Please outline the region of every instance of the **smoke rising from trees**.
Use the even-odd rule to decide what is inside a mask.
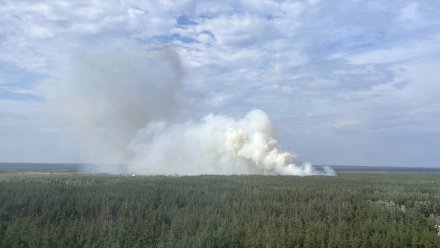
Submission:
[[[106,47],[95,50],[88,49],[77,52],[71,57],[61,83],[54,86],[56,93],[51,98],[56,107],[73,125],[76,134],[80,139],[86,154],[91,160],[106,163],[123,163],[129,165],[129,170],[139,174],[270,174],[293,175],[336,175],[330,167],[319,172],[308,163],[299,161],[295,155],[280,151],[274,133],[272,124],[267,115],[261,110],[252,110],[241,119],[236,119],[226,116],[209,114],[199,121],[189,121],[177,123],[172,118],[179,111],[183,95],[183,86],[184,70],[178,54],[171,50],[148,51],[136,45]]]

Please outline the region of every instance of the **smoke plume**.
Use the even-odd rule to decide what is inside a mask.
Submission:
[[[163,122],[154,122],[149,124],[142,130],[138,134],[129,147],[135,155],[130,168],[137,173],[144,174],[158,173],[163,174],[254,174],[277,175],[335,175],[334,171],[328,167],[321,171],[316,170],[308,163],[304,163],[298,160],[295,155],[279,151],[276,139],[273,136],[273,126],[266,114],[260,110],[252,110],[246,116],[238,120],[220,115],[209,114],[199,122],[188,122],[181,124],[170,124]]]
[[[317,170],[308,163],[299,161],[295,155],[280,151],[274,135],[273,126],[267,115],[262,110],[253,110],[240,119],[210,114],[198,121],[177,122],[172,119],[178,112],[183,93],[183,70],[178,54],[173,51],[147,51],[137,46],[107,47],[96,50],[86,49],[80,52],[75,52],[71,58],[61,83],[56,86],[56,94],[53,99],[57,107],[72,125],[83,146],[89,160],[101,163],[123,163],[128,165],[128,170],[138,174],[238,174],[295,175],[335,175],[331,168],[326,168],[322,171]]]
[[[73,128],[84,149],[86,159],[100,163],[124,163],[130,159],[130,154],[126,152],[126,147],[141,128],[147,123],[154,120],[164,120],[173,117],[179,109],[178,96],[182,90],[183,71],[179,57],[173,50],[159,51],[147,51],[136,45],[127,46],[105,45],[100,49],[83,48],[74,51],[68,61],[61,83],[57,82],[52,99],[55,106],[66,118]]]

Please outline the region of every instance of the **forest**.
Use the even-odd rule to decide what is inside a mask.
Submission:
[[[440,173],[341,173],[336,177],[315,176],[311,177],[277,176],[219,176],[215,175],[189,176],[118,176],[95,174],[53,173],[0,173],[0,247],[339,247],[440,247],[440,237],[435,225],[440,224]]]

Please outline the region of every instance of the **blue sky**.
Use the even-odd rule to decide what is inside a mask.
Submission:
[[[92,47],[107,41],[114,41],[139,44],[150,49],[172,48],[179,53],[185,70],[185,88],[187,103],[181,118],[198,118],[210,112],[239,116],[254,108],[264,109],[274,121],[282,146],[315,164],[341,164],[407,166],[440,166],[440,73],[440,2],[432,0],[418,1],[328,1],[322,0],[282,1],[25,1],[2,1],[0,8],[0,161],[31,162],[80,162],[79,148],[74,136],[57,112],[47,106],[48,91],[47,82],[56,82],[62,76],[59,68],[69,51],[81,44]]]

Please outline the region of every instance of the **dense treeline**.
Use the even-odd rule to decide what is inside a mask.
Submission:
[[[5,247],[339,247],[440,247],[440,239],[434,226],[440,221],[440,174],[376,174],[372,173],[342,174],[337,177],[242,176],[152,177],[138,177],[70,174],[56,175],[14,174],[0,174],[0,246]]]

